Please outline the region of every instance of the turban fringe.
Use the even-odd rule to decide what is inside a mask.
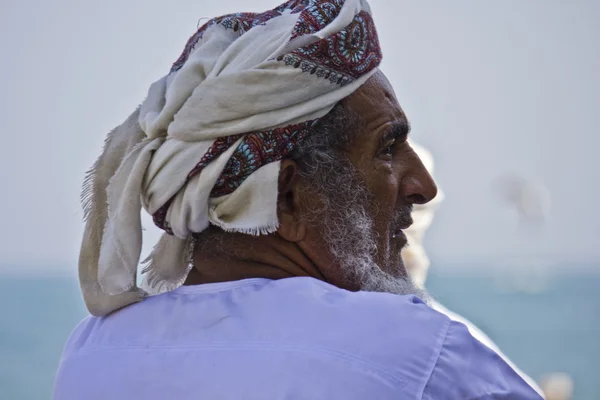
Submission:
[[[103,153],[86,178],[83,195],[86,225],[79,262],[80,280],[85,301],[91,313],[100,316],[140,300],[148,294],[173,289],[183,284],[189,271],[188,258],[192,233],[203,232],[211,223],[226,230],[254,234],[274,233],[278,226],[276,202],[280,160],[292,150],[338,102],[354,92],[375,72],[381,61],[378,39],[366,0],[293,0],[263,14],[239,13],[213,19],[200,28],[189,40],[182,55],[173,65],[170,73],[152,85],[145,101],[127,121],[109,134]],[[136,277],[142,247],[141,208],[151,214],[157,226],[166,231],[147,261],[146,274],[147,292],[137,288]]]

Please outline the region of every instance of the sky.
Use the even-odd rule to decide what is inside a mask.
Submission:
[[[400,102],[412,122],[414,140],[428,147],[435,155],[437,180],[446,195],[425,243],[435,265],[457,265],[517,258],[600,266],[600,219],[597,207],[600,202],[600,163],[597,157],[600,140],[597,123],[600,107],[600,2],[592,0],[510,0],[491,2],[478,0],[430,1],[372,0],[372,6],[384,54],[383,71],[392,82]],[[4,77],[0,94],[0,179],[3,228],[0,232],[0,273],[14,268],[34,267],[54,271],[75,271],[83,226],[79,195],[83,175],[99,154],[105,133],[122,122],[143,100],[151,83],[164,76],[198,26],[199,20],[237,11],[265,11],[279,4],[276,0],[169,1],[141,0],[91,2],[76,0],[1,0],[0,5],[0,75]],[[524,229],[513,209],[499,198],[493,184],[506,174],[516,174],[546,187],[552,204],[542,227]],[[148,224],[146,251],[158,234]]]

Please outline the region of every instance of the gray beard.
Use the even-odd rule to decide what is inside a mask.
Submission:
[[[363,205],[355,203],[344,209],[341,216],[338,214],[336,223],[329,224],[325,231],[325,240],[332,254],[346,277],[357,283],[362,291],[383,292],[401,295],[416,295],[426,302],[430,301],[427,293],[415,285],[409,277],[395,277],[387,272],[373,259],[377,249],[373,227],[373,222]]]
[[[396,277],[385,271],[394,269],[393,267],[384,269],[374,260],[377,252],[376,236],[373,219],[368,212],[370,201],[368,190],[352,166],[338,163],[335,173],[325,172],[328,176],[314,181],[312,189],[317,192],[323,203],[319,210],[312,210],[309,217],[314,223],[318,223],[322,231],[330,252],[336,263],[341,269],[346,279],[356,284],[365,291],[390,293],[400,295],[416,295],[428,304],[430,301],[428,293],[415,285],[409,277]]]

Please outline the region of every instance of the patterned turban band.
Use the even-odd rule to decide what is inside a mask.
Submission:
[[[143,299],[154,287],[158,291],[172,290],[183,284],[189,271],[188,256],[192,234],[201,232],[212,224],[225,230],[258,235],[274,232],[278,226],[276,201],[280,162],[338,102],[353,93],[377,70],[382,56],[367,0],[291,0],[266,13],[237,13],[213,19],[200,28],[190,39],[169,73],[150,87],[146,100],[127,120],[108,135],[103,153],[89,173],[84,184],[83,199],[86,223],[79,264],[80,283],[88,309],[94,315],[101,316]],[[154,248],[145,271],[148,290],[137,288],[136,279],[142,246],[141,208],[152,215],[156,224],[166,232]]]

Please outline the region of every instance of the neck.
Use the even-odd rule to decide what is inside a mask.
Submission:
[[[216,233],[219,237],[214,240],[202,238],[194,253],[194,266],[184,285],[193,285],[232,281],[253,278],[281,279],[293,277],[313,277],[324,281],[326,280],[323,274],[303,251],[299,244],[286,241],[277,234],[254,237],[254,236],[232,233]]]

